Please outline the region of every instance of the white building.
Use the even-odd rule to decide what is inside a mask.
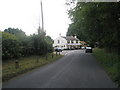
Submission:
[[[74,37],[72,36],[67,36],[65,37],[60,35],[60,36],[55,39],[54,42],[53,47],[55,48],[68,49],[75,49],[80,48],[80,46],[81,44],[79,39],[75,36]]]

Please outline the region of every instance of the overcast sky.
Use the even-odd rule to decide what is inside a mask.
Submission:
[[[29,35],[37,32],[37,30],[39,23],[41,11],[40,10],[40,0],[0,0],[0,30],[3,31],[3,30],[8,28],[9,27],[22,29],[27,35]],[[59,36],[60,32],[62,36],[65,36],[67,31],[68,25],[70,22],[70,21],[66,12],[67,9],[65,3],[66,0],[42,0],[43,4],[44,23],[44,29],[46,30],[47,34],[48,35],[49,35],[54,39]]]

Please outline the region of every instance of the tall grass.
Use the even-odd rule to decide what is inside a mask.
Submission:
[[[62,55],[58,55],[56,56],[54,55],[53,59],[52,56],[49,54],[47,58],[47,60],[45,56],[37,57],[39,56],[32,56],[19,59],[18,60],[19,64],[19,68],[16,69],[15,64],[15,60],[13,60],[7,61],[2,63],[2,81],[4,82],[14,77],[19,75],[20,74],[27,72],[33,69],[44,65],[54,61],[62,57]]]
[[[103,66],[108,74],[109,75],[111,75],[109,76],[113,79],[112,80],[116,82],[119,87],[120,85],[120,72],[119,71],[120,69],[118,68],[120,64],[120,56],[114,53],[109,53],[103,49],[97,48],[95,48],[93,52],[93,54],[96,58],[99,63]]]

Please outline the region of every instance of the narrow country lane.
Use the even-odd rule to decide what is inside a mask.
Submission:
[[[91,53],[85,53],[84,50],[73,50],[71,51],[64,51],[62,52],[66,55],[64,57],[50,64],[34,70],[31,72],[29,72],[13,79],[3,85],[3,88],[116,88],[115,84],[112,81],[108,76],[104,70],[99,65],[96,61],[94,57]]]

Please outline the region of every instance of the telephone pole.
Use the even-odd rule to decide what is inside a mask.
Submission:
[[[40,3],[41,13],[39,17],[39,21],[38,34],[39,34],[44,31],[44,22],[43,15],[43,11],[42,0],[40,0]],[[41,27],[40,22],[42,25],[42,29]],[[42,23],[41,21],[42,19]]]
[[[41,1],[41,11],[42,23],[42,30],[44,30],[44,23],[43,12],[42,0]]]

